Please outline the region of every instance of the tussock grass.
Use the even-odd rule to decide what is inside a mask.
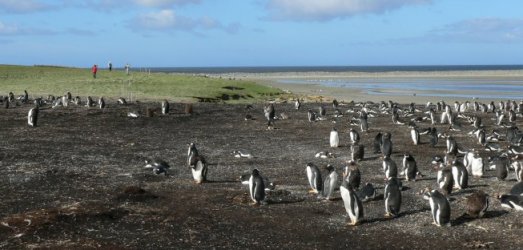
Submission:
[[[274,88],[257,84],[251,81],[214,78],[209,77],[162,73],[152,73],[132,71],[130,75],[126,75],[124,71],[120,70],[109,71],[105,69],[98,70],[97,78],[93,79],[90,69],[49,66],[22,66],[0,65],[0,95],[5,95],[11,91],[17,95],[23,93],[23,90],[27,90],[31,97],[53,95],[57,96],[62,95],[69,91],[74,96],[102,96],[110,98],[124,97],[130,100],[154,100],[165,99],[179,101],[194,101],[205,99],[214,101],[239,102],[252,102],[261,101],[281,94],[281,90]]]

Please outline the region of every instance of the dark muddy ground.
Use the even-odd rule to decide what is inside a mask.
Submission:
[[[417,182],[404,182],[402,213],[399,218],[385,220],[383,198],[365,203],[365,221],[357,227],[345,225],[348,219],[338,191],[334,202],[320,201],[307,193],[308,187],[304,166],[310,161],[322,166],[330,163],[339,168],[349,159],[347,115],[333,123],[334,118],[310,124],[307,120],[307,108],[317,108],[320,104],[307,104],[299,111],[295,111],[292,104],[276,104],[277,113],[286,112],[291,119],[277,121],[275,130],[267,130],[261,104],[255,104],[252,111],[245,110],[245,105],[195,104],[193,115],[184,114],[183,104],[174,104],[175,110],[166,116],[127,118],[128,110],[143,110],[147,107],[160,107],[155,103],[142,103],[125,106],[110,105],[103,111],[96,108],[74,107],[41,110],[38,128],[30,128],[25,123],[30,105],[0,110],[0,223],[0,248],[89,248],[94,247],[140,249],[179,248],[276,248],[299,249],[330,248],[416,248],[437,249],[486,247],[504,249],[515,249],[523,247],[523,213],[504,210],[493,196],[485,218],[473,220],[464,218],[464,198],[474,190],[483,190],[492,196],[498,192],[507,192],[516,183],[513,171],[506,181],[497,181],[490,170],[484,178],[470,180],[470,188],[451,194],[452,227],[438,227],[432,224],[429,203],[416,193],[426,187],[436,187],[435,174],[430,163],[432,156],[441,155],[445,148],[443,139],[434,149],[428,145],[428,138],[422,137],[423,145],[413,146],[409,138],[409,129],[405,126],[391,124],[389,114],[369,119],[371,132],[361,134],[366,150],[365,160],[360,163],[363,182],[373,182],[382,195],[384,183],[379,155],[371,153],[372,141],[378,131],[391,131],[394,145],[393,159],[400,165],[403,153],[407,150],[414,155],[425,177]],[[256,207],[250,205],[247,187],[240,184],[238,177],[256,167],[278,185],[268,196],[268,204]],[[194,184],[190,171],[185,165],[187,148],[189,142],[195,142],[200,152],[211,163],[208,182],[201,185]],[[144,169],[144,159],[162,158],[172,166],[168,176],[154,175],[150,169]],[[341,131],[341,147],[330,150],[328,142],[329,132],[334,125]],[[451,132],[465,148],[479,148],[475,139],[459,132]],[[333,151],[338,158],[321,160],[314,158],[314,154],[323,150]],[[233,158],[232,150],[246,150],[255,155],[253,159]],[[482,114],[490,132],[494,122]],[[244,121],[246,113],[252,114],[256,120]],[[420,127],[431,126],[426,122],[421,122]],[[493,154],[482,150],[483,157]],[[437,125],[440,132],[447,126]],[[464,131],[472,128],[464,124]],[[352,106],[341,106],[343,111]],[[517,125],[523,125],[520,116]]]

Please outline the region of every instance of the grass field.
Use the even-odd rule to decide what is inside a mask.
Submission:
[[[0,95],[7,95],[10,91],[17,95],[22,94],[24,90],[28,91],[31,97],[52,95],[59,96],[69,92],[74,96],[102,96],[110,98],[124,97],[130,100],[154,100],[165,99],[179,101],[195,101],[205,99],[213,101],[242,102],[252,102],[261,101],[282,94],[279,89],[263,86],[250,81],[227,79],[211,78],[203,76],[195,76],[161,73],[152,73],[133,71],[127,76],[123,70],[110,71],[103,69],[98,71],[97,78],[93,78],[90,69],[73,68],[46,66],[22,66],[0,65]]]

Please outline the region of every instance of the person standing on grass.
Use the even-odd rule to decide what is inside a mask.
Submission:
[[[96,76],[98,69],[97,65],[95,64],[92,68],[93,78],[96,78]]]

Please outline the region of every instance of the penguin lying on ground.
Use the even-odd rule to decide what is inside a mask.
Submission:
[[[488,195],[482,191],[478,190],[473,193],[466,198],[466,210],[467,214],[473,218],[481,218],[486,212],[488,208],[489,204]]]
[[[145,162],[146,164],[144,168],[152,168],[154,173],[158,175],[164,173],[162,174],[167,175],[167,169],[171,168],[170,167],[166,162],[162,160],[157,159],[155,160],[145,160]]]

